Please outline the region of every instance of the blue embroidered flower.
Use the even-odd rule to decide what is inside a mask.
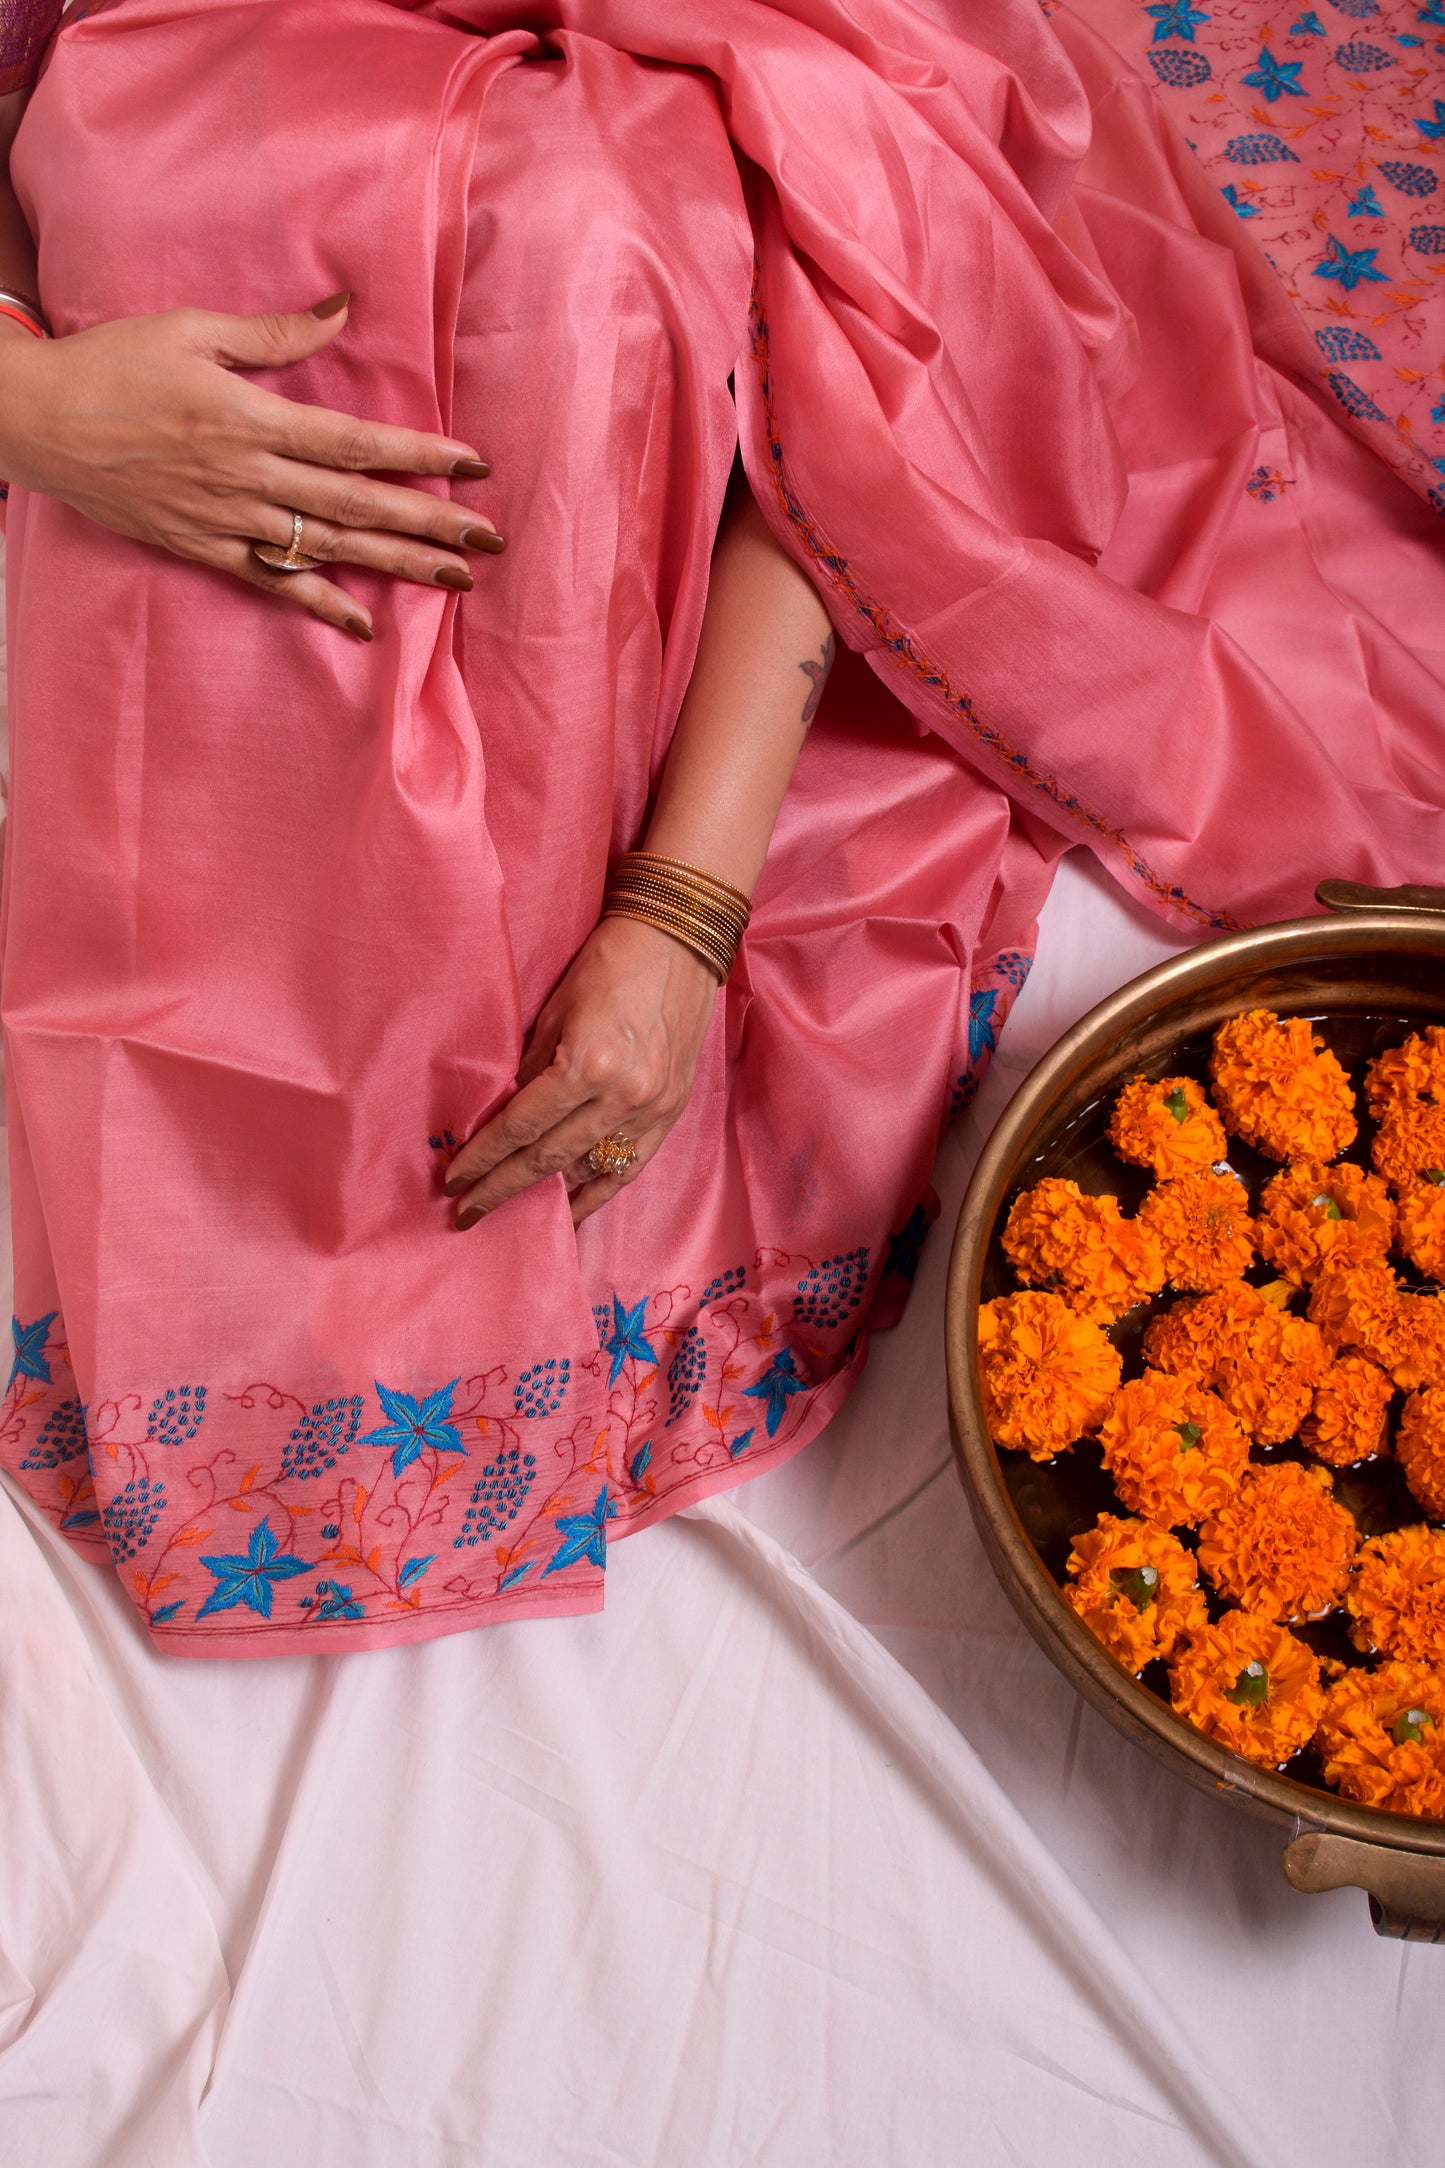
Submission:
[[[398,1576],[398,1590],[405,1594],[425,1575],[435,1558],[435,1553],[422,1556],[409,1558],[401,1566]]]
[[[1445,137],[1445,100],[1437,98],[1433,101],[1434,117],[1431,121],[1415,117],[1414,123],[1424,136],[1432,140],[1439,140]]]
[[[301,1599],[301,1609],[315,1608],[315,1617],[319,1622],[339,1619],[358,1620],[364,1618],[364,1603],[354,1597],[351,1585],[323,1579],[316,1583],[311,1596]]]
[[[1326,371],[1326,380],[1343,406],[1355,417],[1383,422],[1388,419],[1375,402],[1341,370]]]
[[[1206,55],[1193,48],[1178,49],[1171,47],[1159,50],[1151,46],[1148,52],[1150,64],[1160,81],[1170,87],[1196,87],[1210,79],[1212,72],[1211,64]]]
[[[752,1427],[728,1441],[728,1451],[731,1459],[736,1460],[747,1450],[753,1439],[755,1432]]]
[[[1220,190],[1225,199],[1241,218],[1248,219],[1258,215],[1256,207],[1238,196],[1236,184],[1231,183],[1226,185]]]
[[[281,1554],[267,1517],[262,1519],[252,1533],[247,1553],[200,1557],[200,1563],[214,1578],[216,1585],[196,1615],[197,1619],[242,1605],[268,1620],[272,1614],[273,1584],[316,1569],[312,1565],[290,1554]]]
[[[1288,36],[1323,37],[1326,33],[1324,25],[1316,12],[1310,10],[1303,13],[1290,27]]]
[[[1396,64],[1395,57],[1379,46],[1364,42],[1352,42],[1335,49],[1334,61],[1352,74],[1375,72]]]
[[[472,1492],[459,1534],[453,1540],[453,1547],[459,1549],[499,1535],[515,1520],[534,1483],[536,1471],[535,1457],[514,1445],[503,1448],[494,1459],[485,1464]]]
[[[997,988],[971,992],[969,998],[968,1042],[970,1065],[975,1066],[996,1048],[998,1025],[994,1017],[1000,995]]]
[[[1330,0],[1330,4],[1340,13],[1357,20],[1364,20],[1379,13],[1379,0]]]
[[[1380,350],[1368,335],[1352,327],[1341,325],[1329,325],[1317,329],[1313,335],[1325,358],[1333,361],[1382,359]]]
[[[1373,185],[1365,185],[1349,202],[1346,207],[1346,215],[1351,218],[1362,216],[1383,217],[1384,213]]]
[[[312,1479],[332,1470],[356,1439],[365,1404],[360,1395],[330,1398],[324,1403],[315,1403],[292,1431],[283,1450],[281,1473],[284,1478]]]
[[[1430,418],[1433,423],[1445,423],[1445,399],[1443,399],[1431,410]]]
[[[884,1276],[895,1273],[910,1284],[914,1282],[923,1244],[930,1230],[931,1222],[924,1207],[921,1203],[915,1207],[902,1229],[889,1235],[889,1245],[884,1267]]]
[[[516,1414],[528,1419],[542,1418],[557,1412],[565,1399],[570,1379],[570,1359],[563,1357],[536,1364],[521,1372],[514,1389],[514,1405]]]
[[[117,1565],[127,1562],[147,1543],[164,1509],[166,1499],[165,1484],[142,1477],[128,1482],[118,1494],[104,1505],[101,1516],[106,1537]]]
[[[1307,95],[1298,79],[1303,62],[1277,62],[1267,46],[1262,46],[1254,69],[1242,76],[1241,81],[1246,85],[1260,90],[1266,101],[1271,103],[1286,95]]]
[[[794,1304],[795,1322],[831,1328],[841,1323],[859,1305],[867,1282],[869,1249],[863,1246],[823,1261],[809,1270],[797,1283]]]
[[[1379,170],[1386,181],[1394,188],[1411,197],[1425,198],[1435,193],[1438,186],[1437,175],[1428,167],[1412,162],[1389,160],[1380,162]]]
[[[1257,133],[1231,139],[1226,146],[1225,155],[1231,162],[1248,165],[1278,162],[1299,162],[1296,154],[1279,136],[1266,133]]]
[[[1445,254],[1445,226],[1435,224],[1411,227],[1408,236],[1408,244],[1422,254],[1433,255]]]
[[[1328,236],[1325,257],[1314,267],[1311,274],[1319,278],[1337,281],[1346,291],[1352,291],[1361,282],[1387,282],[1387,274],[1374,266],[1378,250],[1370,247],[1351,252],[1333,236]]]
[[[59,1315],[58,1311],[50,1313],[28,1325],[22,1326],[17,1315],[12,1318],[12,1333],[15,1350],[7,1386],[13,1385],[17,1377],[25,1377],[40,1383],[50,1383],[51,1374],[45,1348],[49,1330]]]
[[[1211,19],[1207,12],[1194,9],[1188,0],[1155,0],[1155,4],[1146,5],[1145,13],[1153,19],[1152,42],[1157,43],[1172,38],[1178,38],[1193,44],[1196,26]]]
[[[85,1453],[87,1445],[85,1409],[77,1399],[71,1398],[60,1402],[52,1409],[31,1448],[18,1465],[22,1471],[30,1472],[54,1468]]]
[[[784,1347],[776,1355],[757,1383],[745,1389],[745,1396],[757,1398],[765,1402],[765,1420],[768,1436],[775,1435],[783,1419],[790,1397],[808,1389],[808,1381],[798,1374],[791,1349]]]
[[[1016,990],[1021,989],[1027,980],[1033,963],[1032,953],[1015,950],[1002,950],[994,959],[993,969],[995,974]]]
[[[741,1289],[745,1281],[746,1274],[744,1266],[737,1266],[717,1275],[706,1285],[701,1298],[701,1306],[706,1307]]]
[[[391,1421],[361,1439],[362,1446],[379,1446],[391,1451],[393,1475],[398,1476],[417,1459],[425,1446],[446,1452],[465,1454],[467,1450],[454,1426],[449,1421],[453,1393],[459,1381],[455,1379],[423,1399],[385,1387],[377,1380],[375,1388],[381,1408]]]
[[[612,1356],[609,1384],[616,1384],[628,1359],[657,1366],[658,1358],[646,1335],[645,1325],[646,1297],[631,1310],[625,1308],[618,1296],[614,1291],[612,1329],[610,1336],[602,1344],[604,1351]]]
[[[1421,10],[1417,11],[1417,21],[1422,23],[1445,26],[1445,0],[1429,0],[1429,4]]]
[[[544,1569],[543,1577],[577,1563],[586,1562],[606,1570],[606,1522],[615,1516],[616,1509],[605,1485],[600,1489],[590,1514],[559,1516],[555,1525],[563,1540]]]
[[[147,1439],[169,1446],[181,1445],[195,1436],[205,1416],[206,1386],[169,1388],[153,1402],[147,1424]]]
[[[695,1399],[706,1373],[706,1347],[700,1328],[693,1324],[687,1328],[668,1367],[669,1408],[666,1424],[669,1428],[686,1413]]]
[[[651,1463],[653,1448],[653,1443],[650,1435],[641,1445],[631,1459],[625,1464],[628,1478],[635,1486],[640,1484]]]

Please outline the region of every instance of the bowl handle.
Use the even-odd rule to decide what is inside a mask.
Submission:
[[[1381,910],[1424,916],[1445,916],[1445,887],[1410,885],[1391,889],[1375,888],[1344,880],[1329,879],[1320,883],[1316,890],[1316,900],[1328,910],[1339,913]]]
[[[1296,1889],[1314,1894],[1355,1885],[1366,1892],[1376,1933],[1384,1937],[1412,1941],[1445,1942],[1445,1856],[1404,1851],[1316,1830],[1297,1835],[1285,1849],[1281,1861],[1285,1876]]]

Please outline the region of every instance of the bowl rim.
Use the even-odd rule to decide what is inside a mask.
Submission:
[[[1196,1731],[1112,1657],[1069,1608],[1016,1512],[984,1421],[977,1372],[977,1318],[989,1241],[1022,1156],[1022,1148],[1093,1059],[1132,1026],[1153,1018],[1167,1003],[1207,989],[1235,964],[1277,965],[1373,951],[1445,957],[1445,919],[1380,909],[1278,922],[1200,945],[1149,969],[1101,1000],[1072,1026],[1025,1076],[987,1138],[964,1195],[950,1251],[944,1323],[951,1429],[959,1470],[993,1567],[1030,1631],[1077,1689],[1123,1731],[1195,1783],[1232,1794],[1301,1829],[1319,1828],[1381,1847],[1445,1857],[1445,1823],[1362,1806],[1245,1760]]]

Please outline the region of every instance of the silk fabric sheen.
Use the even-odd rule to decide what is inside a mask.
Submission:
[[[133,0],[62,30],[19,139],[16,175],[40,237],[43,300],[58,329],[182,303],[255,311],[351,286],[354,320],[325,355],[274,380],[289,396],[474,437],[496,468],[477,496],[510,539],[466,601],[355,575],[379,628],[364,650],[244,589],[17,494],[9,516],[14,776],[4,929],[6,1047],[13,1108],[18,1317],[3,1450],[24,1485],[79,1542],[114,1560],[162,1647],[193,1655],[366,1645],[599,1602],[607,1539],[779,1458],[824,1422],[913,1269],[939,1115],[967,1093],[1026,967],[1033,916],[1059,848],[1086,840],[1136,893],[1194,931],[1304,908],[1321,872],[1406,880],[1439,870],[1440,557],[1430,513],[1324,412],[1298,333],[1150,105],[1085,31],[1016,0],[975,9],[966,42],[941,8],[607,0],[528,15],[472,4],[418,12],[369,0]],[[816,580],[850,648],[807,748],[686,1116],[645,1178],[574,1237],[559,1183],[543,1184],[460,1239],[438,1190],[444,1152],[506,1097],[526,1027],[594,919],[609,854],[635,840],[690,669],[735,425],[752,484],[777,534]],[[1287,447],[1301,487],[1266,507],[1243,486],[1265,446]]]

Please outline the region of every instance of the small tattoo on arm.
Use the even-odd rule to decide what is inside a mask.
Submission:
[[[803,707],[801,720],[805,726],[810,725],[814,717],[834,659],[835,651],[835,634],[831,629],[822,644],[820,660],[807,659],[799,663],[799,667],[810,681],[810,690]]]

